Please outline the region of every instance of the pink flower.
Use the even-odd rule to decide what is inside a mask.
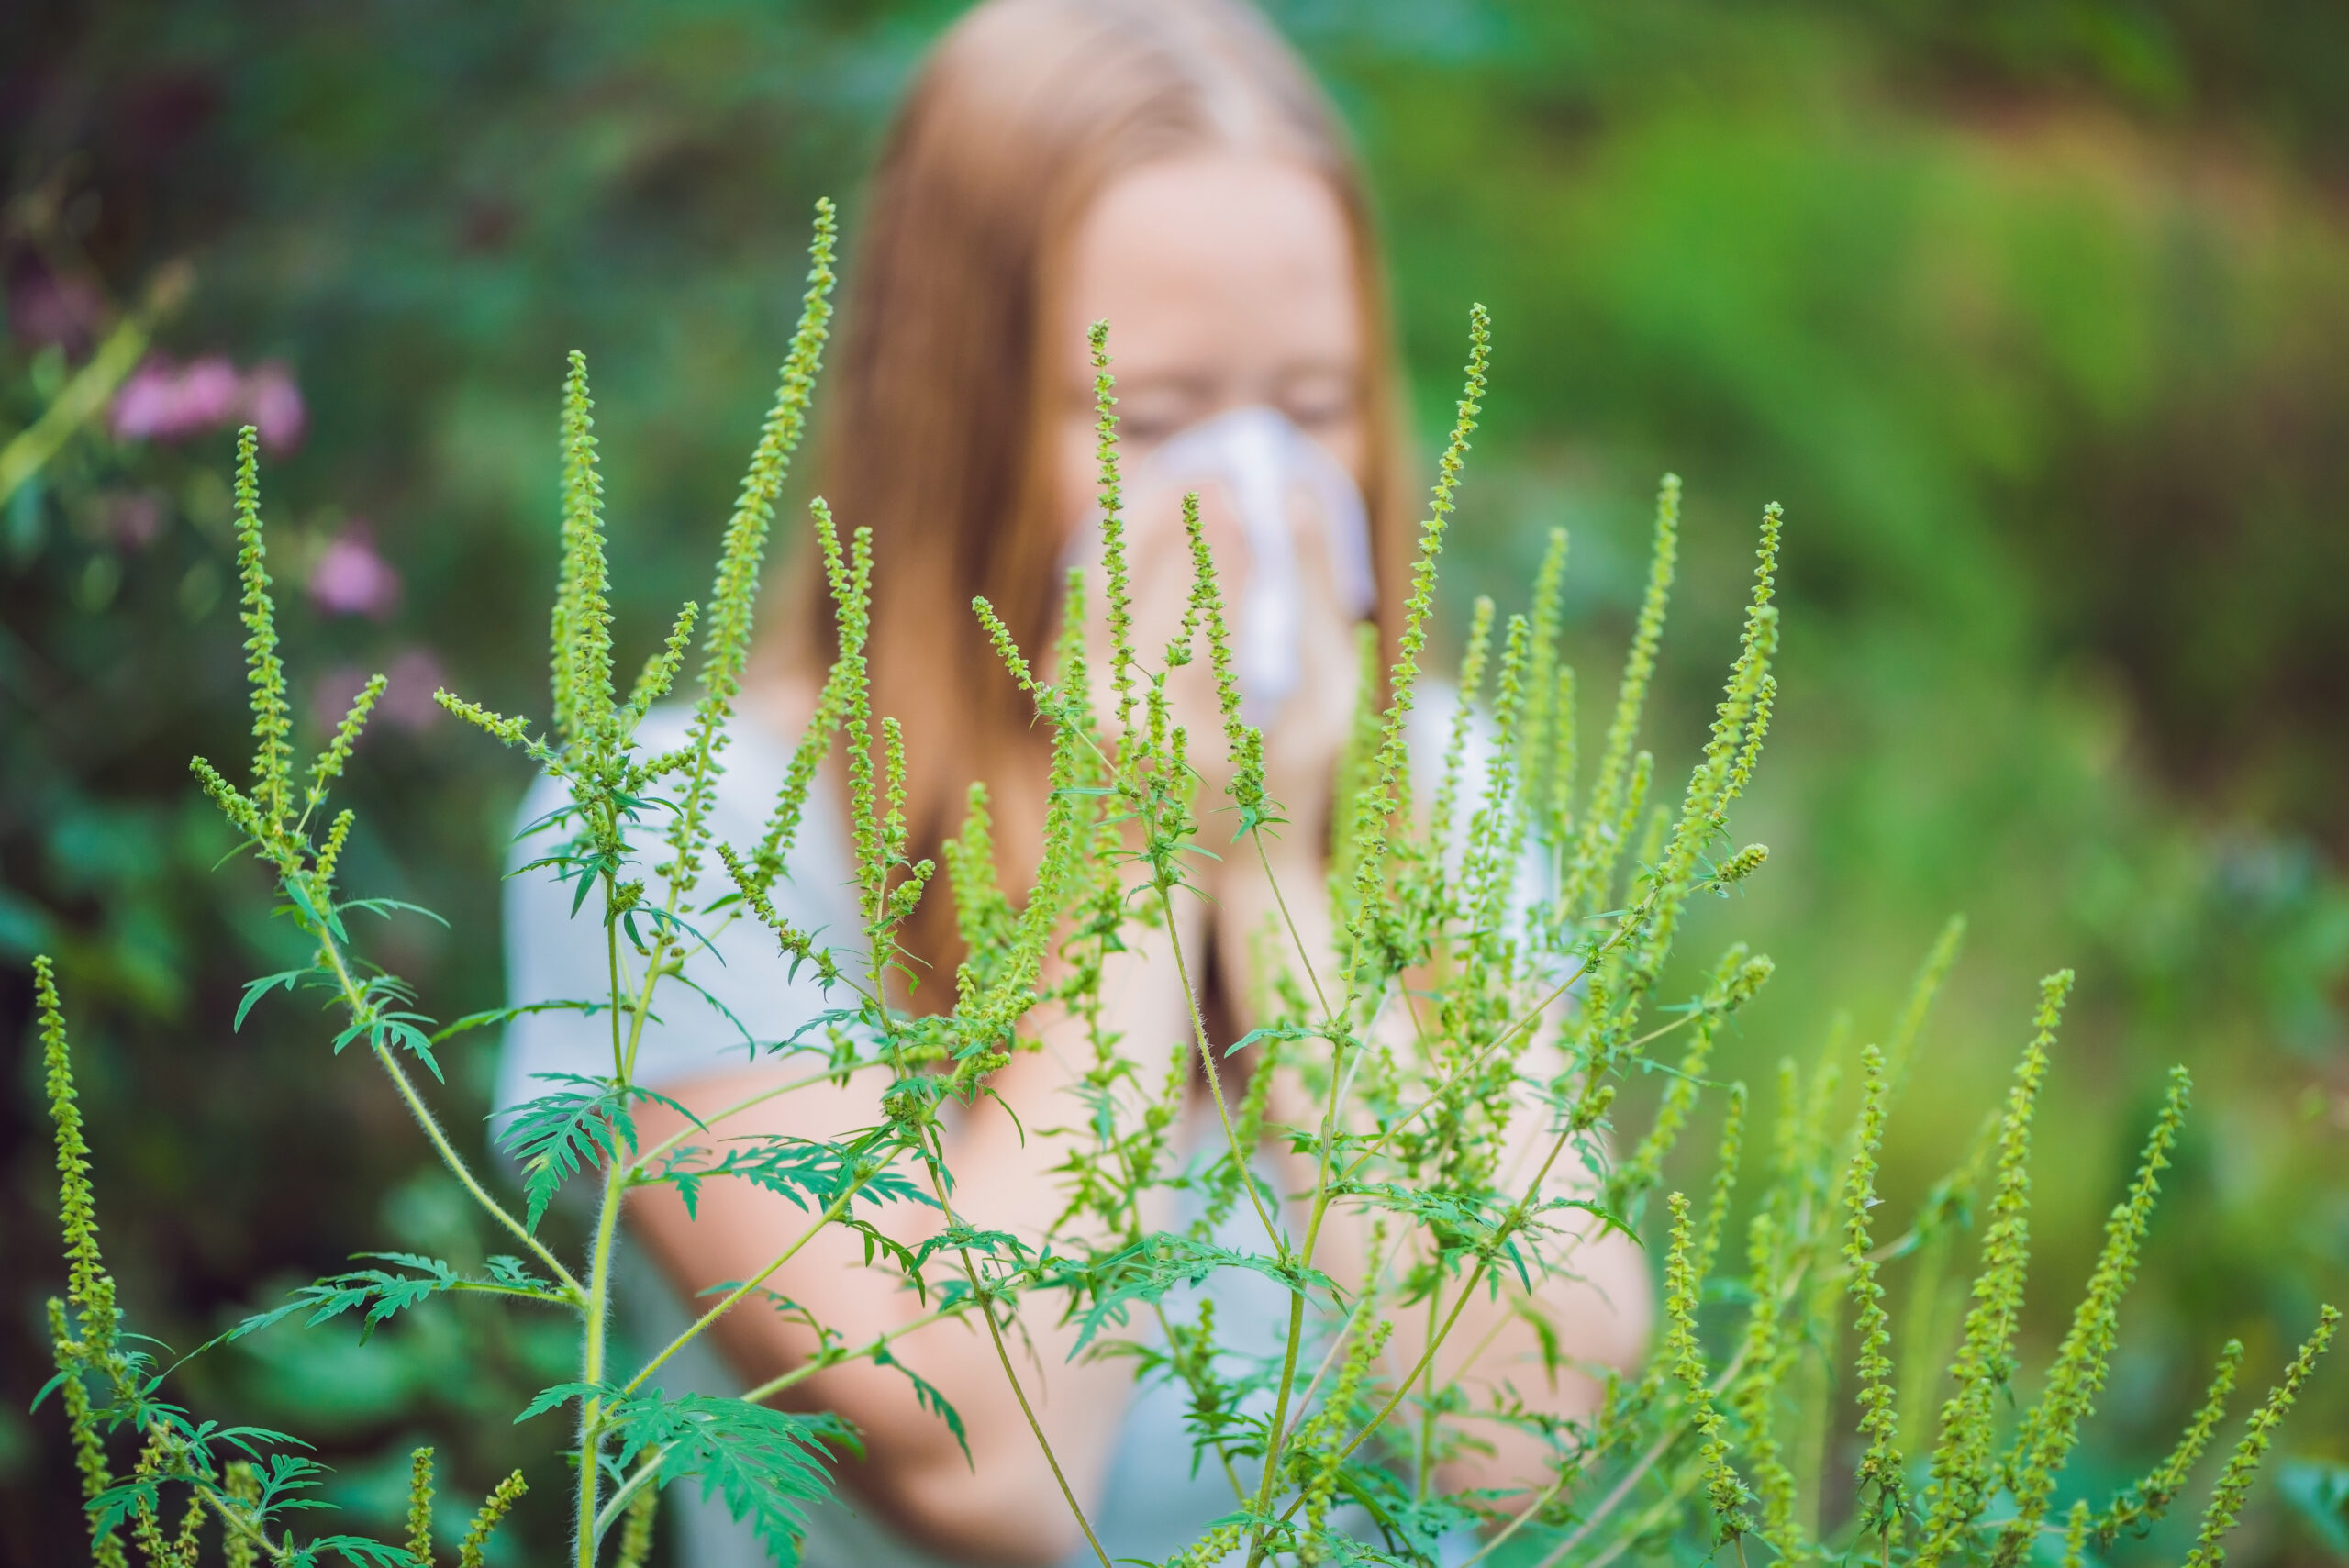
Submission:
[[[150,356],[118,389],[110,414],[115,435],[121,439],[150,439],[172,443],[244,421],[254,424],[263,445],[273,451],[289,450],[299,442],[306,428],[306,407],[290,370],[281,361],[266,361],[241,375],[227,356],[209,355],[181,364],[161,354]]]
[[[239,408],[242,384],[231,361],[222,356],[208,356],[178,367],[161,355],[145,361],[119,388],[111,411],[114,434],[123,439],[148,438],[172,442],[223,427]]]
[[[243,389],[246,417],[256,428],[262,446],[273,451],[289,450],[299,444],[306,428],[306,407],[290,369],[281,361],[267,361],[254,367],[246,377]]]
[[[402,584],[397,572],[374,550],[370,527],[362,520],[354,520],[337,535],[311,568],[306,584],[312,600],[321,612],[329,616],[362,614],[378,620],[387,619],[401,600]]]

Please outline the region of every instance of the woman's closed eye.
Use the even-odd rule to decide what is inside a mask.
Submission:
[[[1319,369],[1284,376],[1275,393],[1275,405],[1298,427],[1318,437],[1325,437],[1356,417],[1358,411],[1357,377],[1341,369]]]
[[[1212,399],[1206,389],[1179,382],[1155,380],[1134,385],[1119,384],[1116,394],[1120,443],[1130,456],[1157,445],[1210,414]]]

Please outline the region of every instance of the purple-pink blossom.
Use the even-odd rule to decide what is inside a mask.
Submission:
[[[374,549],[371,528],[362,520],[353,520],[338,534],[312,565],[307,580],[307,590],[317,609],[329,616],[361,614],[378,620],[388,618],[400,601],[402,585],[398,573]]]
[[[212,354],[181,363],[159,353],[149,357],[118,388],[111,410],[111,427],[118,439],[144,439],[175,442],[239,423],[253,423],[264,448],[282,452],[298,444],[306,428],[306,407],[290,369],[280,361],[264,361],[241,373],[226,355]]]

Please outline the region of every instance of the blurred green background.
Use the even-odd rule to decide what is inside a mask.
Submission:
[[[1736,1040],[1733,1069],[1765,1085],[1780,1055],[1877,1037],[1945,915],[1969,913],[1973,932],[1892,1136],[1894,1213],[1958,1156],[2024,1040],[2036,975],[2064,962],[2081,973],[2038,1144],[2032,1341],[2053,1344],[2173,1061],[2195,1069],[2198,1105],[2076,1485],[2119,1485],[2160,1448],[2230,1334],[2263,1386],[2324,1300],[2349,1297],[2349,10],[2333,0],[1902,0],[1616,6],[1553,0],[1288,0],[1274,8],[1356,127],[1383,205],[1425,447],[1447,412],[1470,299],[1494,310],[1497,367],[1447,590],[1514,601],[1550,525],[1574,530],[1572,637],[1588,689],[1611,688],[1659,471],[1687,477],[1690,535],[1653,739],[1667,769],[1687,763],[1727,657],[1760,504],[1788,507],[1785,692],[1769,759],[1738,834],[1773,846],[1767,873],[1691,925],[1686,969],[1742,935],[1781,963]],[[952,5],[819,3],[188,5],[23,0],[0,13],[0,134],[6,149],[0,442],[33,424],[106,338],[161,293],[140,417],[95,420],[0,509],[0,1028],[28,1045],[28,955],[55,952],[76,1028],[106,1233],[139,1324],[184,1349],[251,1301],[370,1246],[475,1254],[481,1240],[376,1075],[328,1054],[322,1019],[280,998],[229,1028],[241,981],[282,966],[288,932],[184,771],[190,752],[240,756],[244,722],[227,523],[229,420],[277,398],[263,485],[289,650],[313,736],[368,668],[390,669],[393,693],[357,763],[350,884],[440,909],[456,929],[391,923],[380,950],[444,1018],[498,999],[495,873],[522,767],[429,707],[432,684],[535,712],[553,545],[555,387],[570,347],[595,366],[625,638],[649,647],[676,600],[698,591],[791,323],[811,199],[840,195],[852,249],[862,174],[891,104]],[[443,1475],[474,1494],[526,1455],[537,1487],[507,1560],[562,1537],[548,1432],[505,1426],[520,1397],[569,1371],[549,1327],[459,1305],[375,1337],[276,1332],[189,1375],[206,1414],[302,1429],[341,1470],[335,1496],[367,1518],[395,1511],[410,1442],[441,1441]],[[0,1118],[0,1557],[60,1562],[76,1528],[52,1410],[26,1411],[45,1373],[53,1195],[34,1053],[18,1047]],[[2349,1453],[2349,1370],[2335,1364],[2287,1431],[2236,1555],[2277,1563],[2349,1558],[2349,1522],[2323,1502]],[[480,1115],[489,1045],[453,1051],[449,1116]],[[2120,1556],[2180,1555],[2174,1530]]]

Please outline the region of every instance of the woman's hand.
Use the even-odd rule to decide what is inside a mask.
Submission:
[[[1300,485],[1288,495],[1288,535],[1296,563],[1288,593],[1295,633],[1280,654],[1294,665],[1287,691],[1275,706],[1244,689],[1245,715],[1264,729],[1265,787],[1287,820],[1274,837],[1297,852],[1300,869],[1324,860],[1331,780],[1350,728],[1359,680],[1352,617],[1342,603],[1327,525],[1309,493]],[[1197,577],[1182,521],[1184,494],[1195,488],[1230,637],[1236,647],[1249,633],[1241,609],[1255,584],[1257,566],[1226,485],[1174,473],[1159,473],[1128,487],[1125,526],[1132,647],[1145,671],[1164,667],[1166,651],[1181,638]],[[1201,782],[1196,807],[1208,847],[1222,854],[1215,814],[1230,810],[1226,794],[1233,771],[1204,623],[1189,640],[1189,662],[1168,672],[1165,685],[1170,721],[1186,731],[1186,757]],[[1106,574],[1097,542],[1089,548],[1087,643],[1094,668],[1095,697],[1107,727],[1114,728]]]

